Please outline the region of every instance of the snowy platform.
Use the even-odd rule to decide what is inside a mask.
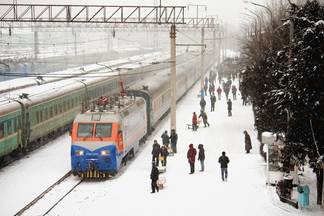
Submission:
[[[72,215],[83,216],[96,214],[100,215],[107,211],[107,203],[109,203],[109,214],[121,216],[135,215],[148,216],[165,216],[166,214],[178,216],[216,215],[237,216],[290,216],[294,215],[311,216],[324,216],[323,208],[316,205],[316,191],[314,187],[314,179],[315,175],[311,172],[304,174],[312,178],[306,178],[304,183],[310,184],[310,206],[302,210],[294,208],[280,201],[275,191],[275,187],[266,186],[266,172],[263,160],[259,153],[259,145],[253,122],[254,118],[251,106],[242,106],[242,100],[233,100],[233,116],[227,117],[227,105],[225,99],[217,100],[215,107],[215,112],[210,112],[210,100],[206,100],[206,108],[210,127],[200,128],[196,131],[189,130],[183,125],[190,120],[193,112],[199,112],[199,100],[196,96],[199,91],[200,83],[197,83],[194,87],[177,105],[177,130],[178,136],[177,153],[172,157],[168,157],[167,171],[160,176],[167,178],[167,187],[157,193],[151,194],[151,182],[150,175],[152,163],[152,144],[154,139],[159,140],[162,133],[170,127],[169,115],[160,123],[148,138],[146,144],[143,144],[133,160],[129,162],[122,172],[112,179],[98,182],[84,182],[54,207],[48,215]],[[48,187],[70,170],[70,137],[65,135],[33,152],[27,156],[0,171],[0,215],[13,215]],[[221,181],[221,173],[218,158],[224,150],[230,159],[228,171],[228,182]],[[195,167],[196,173],[189,175],[190,169],[187,157],[188,146],[191,142],[197,150]],[[48,209],[48,203],[44,201],[37,203],[27,211],[25,215],[43,215]],[[197,148],[200,143],[204,144],[206,157],[204,172],[199,172],[200,164],[197,160],[198,152]],[[248,131],[251,137],[253,149],[250,154],[246,154],[244,148],[244,130]],[[54,194],[50,194],[53,204],[59,199]],[[78,181],[78,177],[72,177],[68,183],[74,183]],[[166,211],[162,209],[166,206]]]

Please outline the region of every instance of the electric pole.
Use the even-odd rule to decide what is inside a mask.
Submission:
[[[172,24],[171,26],[170,37],[171,47],[170,45],[171,51],[170,49],[171,57],[171,75],[170,79],[171,93],[171,104],[170,108],[171,112],[171,131],[172,129],[176,130],[176,28],[175,24]]]
[[[201,46],[201,69],[200,67],[201,73],[201,97],[203,98],[205,96],[204,93],[204,57],[205,47],[206,46]],[[204,43],[204,29],[202,26],[201,31],[201,44],[203,45]]]

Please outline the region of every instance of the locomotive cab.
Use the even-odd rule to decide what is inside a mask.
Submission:
[[[73,174],[82,177],[106,177],[110,175],[114,175],[119,169],[123,160],[126,160],[129,153],[134,153],[134,149],[137,149],[139,141],[146,133],[146,128],[145,124],[141,124],[145,119],[145,104],[142,99],[131,100],[131,101],[123,107],[117,105],[116,109],[106,110],[99,109],[97,110],[90,110],[84,113],[77,115],[73,123],[71,137],[72,142],[71,149],[71,165]],[[142,126],[135,127],[140,124]]]
[[[86,113],[80,115],[73,124],[71,136],[72,140],[71,153],[72,170],[74,174],[85,175],[88,177],[93,177],[89,175],[94,175],[94,177],[104,175],[113,174],[117,172],[120,158],[118,156],[122,154],[123,144],[122,135],[120,135],[119,125],[118,121],[113,121],[99,120],[90,122],[88,118],[94,119],[103,116],[99,113]],[[84,117],[85,121],[80,120]],[[89,170],[92,174],[88,173]]]

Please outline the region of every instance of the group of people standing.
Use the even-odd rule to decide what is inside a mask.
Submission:
[[[227,181],[228,173],[228,164],[230,161],[226,154],[224,150],[218,160],[219,164],[220,162],[221,172],[221,177],[223,181]],[[193,174],[195,171],[195,161],[197,152],[193,145],[194,144],[189,144],[189,148],[187,152],[187,157],[190,167],[190,173],[188,174]],[[199,151],[198,156],[198,160],[200,161],[201,167],[200,172],[204,171],[205,151],[203,144],[199,144],[198,147]],[[245,129],[244,133],[245,137],[245,149],[246,153],[250,153],[250,151],[252,148],[251,139],[247,131]]]
[[[197,131],[198,127],[198,119],[201,118],[203,122],[204,126],[205,127],[210,126],[209,122],[208,121],[208,117],[206,112],[205,111],[205,107],[206,103],[204,99],[202,98],[200,102],[201,110],[199,116],[197,116],[196,112],[193,112],[192,121],[192,129],[193,131]]]
[[[222,180],[225,181],[227,180],[228,174],[228,164],[230,161],[225,152],[223,151],[221,156],[219,158],[218,162],[220,163]],[[194,144],[189,144],[189,148],[187,152],[187,157],[190,167],[190,173],[188,174],[193,174],[195,171],[195,161],[197,152],[193,145]],[[198,161],[200,161],[200,163],[201,167],[200,172],[203,172],[205,167],[204,165],[205,157],[205,150],[203,146],[203,144],[199,144],[198,147],[199,150],[198,155]]]
[[[157,182],[159,178],[159,172],[158,168],[160,160],[161,160],[162,165],[164,168],[167,164],[167,158],[169,154],[169,152],[176,153],[177,153],[177,146],[178,136],[175,130],[173,128],[169,137],[168,132],[169,131],[165,131],[161,136],[162,142],[162,147],[155,139],[152,148],[152,168],[150,177],[151,179],[151,185],[152,191],[151,193],[159,192],[159,188],[157,184]],[[170,143],[171,141],[171,148],[169,147]]]
[[[188,174],[193,174],[195,171],[195,164],[196,156],[197,152],[193,145],[194,144],[189,144],[189,150],[187,152],[187,157],[190,167],[190,173]],[[205,151],[203,145],[204,144],[199,144],[198,147],[199,150],[198,155],[198,160],[200,161],[201,167],[200,171],[203,172],[204,170],[204,169]]]
[[[175,130],[173,129],[172,128],[170,136],[168,135],[168,131],[166,131],[161,135],[162,143],[162,147],[155,139],[154,141],[152,149],[152,162],[157,166],[159,166],[160,156],[161,158],[162,166],[166,166],[167,162],[167,156],[169,155],[169,151],[173,153],[177,153],[177,144],[178,136]],[[171,141],[171,148],[169,147],[170,143]]]

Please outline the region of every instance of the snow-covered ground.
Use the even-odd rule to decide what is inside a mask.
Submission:
[[[324,214],[324,210],[315,204],[316,200],[311,196],[311,206],[302,210],[296,209],[280,202],[273,187],[266,186],[265,169],[265,164],[258,152],[259,146],[253,126],[253,117],[251,106],[242,106],[241,100],[233,101],[233,116],[228,118],[225,99],[216,102],[215,112],[210,113],[209,96],[206,100],[210,127],[201,127],[195,132],[188,130],[186,124],[191,122],[192,112],[198,112],[200,107],[198,95],[199,83],[178,103],[177,112],[178,154],[168,158],[167,171],[162,176],[166,178],[165,188],[158,193],[151,194],[150,182],[151,160],[151,151],[153,140],[157,139],[161,144],[161,135],[163,131],[169,129],[169,115],[156,129],[136,156],[118,176],[110,180],[98,182],[94,181],[81,183],[77,188],[52,210],[48,215],[78,215],[116,215],[120,216],[139,215],[143,216],[176,215],[197,216],[222,215],[279,216],[294,215],[319,216]],[[49,186],[69,171],[70,167],[70,137],[65,135],[0,171],[0,215],[13,215]],[[194,143],[195,149],[200,143],[204,144],[206,156],[204,172],[199,172],[200,164],[196,161],[196,171],[193,175],[189,175],[189,166],[186,156],[189,143]],[[218,158],[224,150],[230,158],[229,171],[229,177],[227,183],[221,180]],[[48,210],[45,201],[41,201],[23,215],[41,215]],[[253,148],[251,154],[245,154],[243,130],[247,130],[251,136]],[[67,185],[78,182],[78,178],[74,177],[69,179]],[[55,190],[49,196],[54,196]]]

